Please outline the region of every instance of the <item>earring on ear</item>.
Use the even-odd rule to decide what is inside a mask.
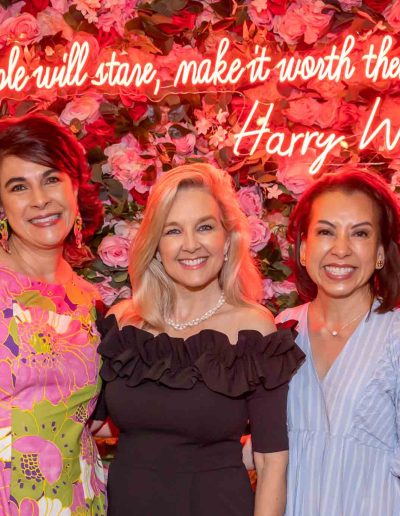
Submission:
[[[73,229],[75,238],[75,244],[79,250],[82,246],[82,238],[83,240],[82,233],[83,221],[80,213],[78,210],[75,220]]]
[[[157,251],[155,257],[158,262],[162,263],[162,261],[161,256],[159,251]]]
[[[9,237],[8,228],[7,218],[4,216],[5,217],[0,219],[0,244],[4,251],[8,253],[10,253],[9,245],[8,240]]]
[[[224,255],[224,262],[227,262],[228,260],[228,255],[227,251]]]
[[[378,258],[377,262],[376,263],[376,269],[380,270],[381,269],[383,268],[384,264],[384,262],[382,258]]]
[[[305,258],[304,257],[300,257],[300,264],[304,267],[306,264]]]

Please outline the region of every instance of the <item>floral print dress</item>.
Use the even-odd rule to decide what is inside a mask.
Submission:
[[[86,423],[94,408],[100,385],[98,381],[99,358],[97,354],[98,334],[95,328],[95,289],[76,275],[65,285],[54,285],[35,280],[0,265],[0,514],[4,516],[105,515],[104,477],[97,450]]]

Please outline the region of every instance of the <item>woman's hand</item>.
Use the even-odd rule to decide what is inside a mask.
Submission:
[[[288,451],[281,451],[272,453],[262,453],[254,452],[254,460],[257,472],[257,483],[255,509],[254,516],[281,516],[284,514],[286,502],[286,472],[288,460]]]

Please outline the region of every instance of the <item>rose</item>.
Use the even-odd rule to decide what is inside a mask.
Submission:
[[[309,149],[305,155],[301,155],[299,151],[295,152],[290,158],[284,157],[279,159],[279,164],[278,171],[276,176],[278,181],[294,194],[297,195],[301,194],[313,181],[312,177],[309,173],[310,164],[316,159],[316,153],[315,149]]]
[[[126,285],[121,288],[114,288],[110,285],[110,281],[108,280],[96,284],[97,288],[104,303],[109,306],[114,303],[116,299],[125,299],[131,297],[131,290]]]
[[[308,97],[305,97],[289,101],[289,107],[282,110],[289,120],[307,125],[313,125],[320,113],[321,107],[320,103],[316,99]]]
[[[77,119],[83,122],[87,121],[89,123],[93,122],[99,118],[100,114],[99,109],[101,97],[98,95],[93,94],[80,97],[76,97],[66,105],[64,109],[60,115],[60,119],[65,125],[69,125],[73,119]]]
[[[173,138],[172,141],[174,144],[176,148],[176,152],[181,155],[187,155],[193,153],[194,147],[195,147],[196,139],[195,135],[193,133],[189,133],[179,138]]]
[[[248,219],[250,231],[250,247],[253,252],[258,252],[262,250],[267,244],[271,236],[271,232],[269,228],[262,219],[254,216],[249,216]]]
[[[88,150],[94,147],[98,146],[102,148],[117,141],[117,137],[115,135],[115,130],[114,126],[109,124],[102,118],[98,118],[96,121],[90,124],[86,124],[85,129],[86,134],[79,142]]]
[[[62,14],[63,14],[67,12],[69,8],[69,0],[51,0],[51,3],[52,7]]]
[[[28,13],[24,13],[18,16],[6,19],[0,26],[0,42],[8,44],[21,43],[19,44],[27,45],[32,44],[40,40],[42,36],[36,18]]]
[[[108,235],[101,242],[98,248],[98,253],[102,261],[107,265],[113,267],[127,267],[129,262],[129,248],[130,244],[128,239],[120,236]]]
[[[257,25],[263,27],[263,26],[269,30],[271,30],[273,25],[273,16],[269,8],[269,4],[268,0],[250,0],[248,3],[248,15],[252,22]]]
[[[139,222],[135,221],[128,222],[124,220],[119,220],[114,226],[114,233],[118,236],[124,237],[125,238],[132,242],[134,239],[140,226]]]
[[[37,21],[41,32],[43,36],[52,36],[60,32],[61,32],[64,39],[71,41],[73,37],[73,30],[65,21],[61,13],[59,13],[55,8],[48,7],[42,11],[37,14]]]
[[[358,107],[354,104],[349,103],[342,100],[340,107],[338,110],[338,114],[337,119],[332,126],[333,130],[343,130],[346,128],[348,128],[356,123],[359,117],[359,112]]]
[[[150,185],[144,182],[144,173],[148,167],[152,165],[152,161],[141,158],[134,149],[121,150],[118,152],[113,154],[109,161],[109,168],[114,178],[121,182],[124,188],[129,191],[133,189],[137,190],[140,193],[145,193],[150,189]],[[103,170],[107,171],[107,166]],[[107,148],[105,152],[107,156]]]
[[[296,291],[296,287],[294,283],[290,281],[286,280],[279,282],[275,282],[268,278],[263,280],[263,299],[266,300],[270,299],[276,296],[289,294],[292,292]]]
[[[29,0],[31,1],[27,2],[22,10],[22,12],[26,12],[34,16],[35,16],[41,11],[42,11],[47,8],[49,4],[49,0]]]
[[[325,3],[319,0],[302,0],[302,2],[298,1],[290,5],[284,16],[276,16],[274,19],[274,31],[289,44],[296,44],[302,35],[306,44],[314,44],[328,28],[330,23],[333,12],[325,14],[321,12],[326,8]]]
[[[390,25],[396,32],[400,31],[400,2],[396,1],[391,4],[393,5],[387,7],[384,11],[383,14]]]
[[[240,189],[237,193],[237,197],[241,208],[246,215],[260,217],[262,214],[262,199],[259,188],[256,186],[249,187],[244,187]]]

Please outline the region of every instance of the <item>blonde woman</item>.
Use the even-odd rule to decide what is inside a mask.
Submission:
[[[283,514],[285,502],[285,477],[287,462],[286,404],[288,382],[303,356],[288,330],[276,331],[270,313],[257,303],[261,290],[260,278],[249,252],[246,218],[240,210],[229,175],[206,164],[193,164],[178,167],[165,174],[153,188],[141,226],[131,250],[129,270],[134,294],[132,299],[117,305],[105,322],[104,339],[99,349],[104,361],[101,373],[104,382],[103,407],[99,407],[98,415],[106,409],[121,431],[117,457],[111,466],[109,480],[109,515],[162,516],[277,516]],[[255,501],[242,460],[240,438],[249,419],[251,426],[258,485]]]

